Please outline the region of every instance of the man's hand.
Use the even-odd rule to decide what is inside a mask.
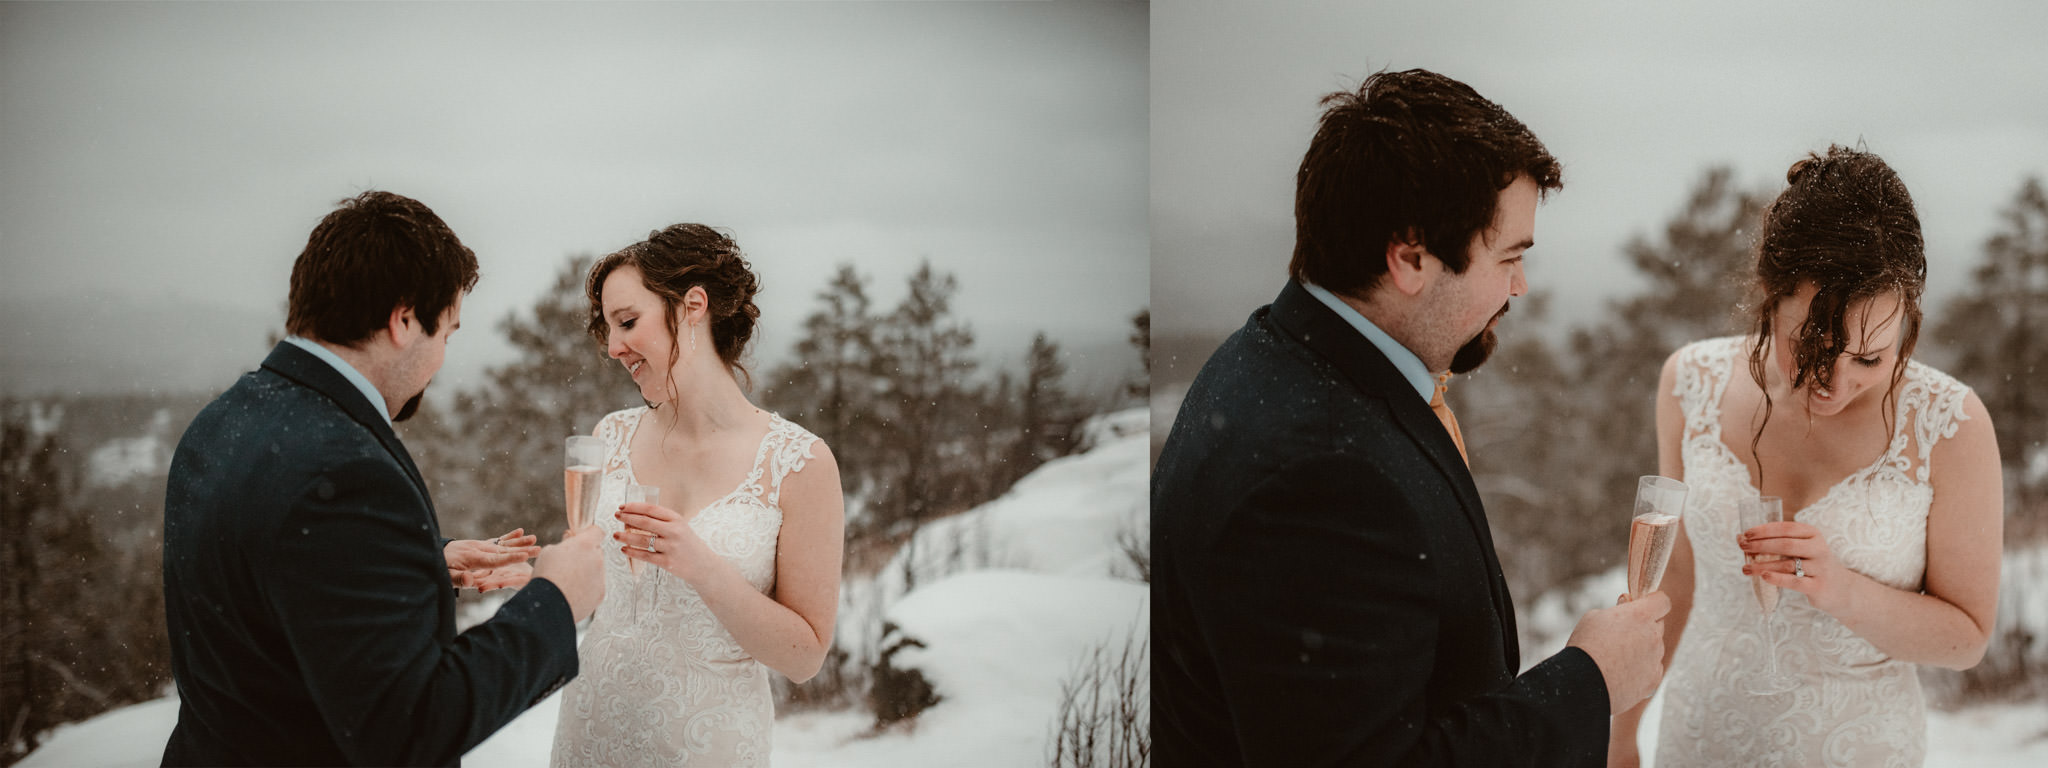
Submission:
[[[539,553],[536,536],[525,535],[523,529],[516,529],[492,540],[454,540],[444,547],[444,554],[451,581],[457,589],[473,587],[483,590],[522,585],[531,574],[530,567],[523,573],[510,568],[522,565]]]
[[[560,543],[544,548],[532,576],[536,578],[546,578],[560,589],[569,603],[573,620],[579,622],[591,615],[605,595],[603,553],[600,544],[605,534],[599,526],[591,525],[568,534]]]
[[[1610,696],[1611,715],[1621,713],[1653,694],[1663,675],[1663,619],[1671,607],[1670,598],[1662,592],[1655,592],[1614,607],[1589,611],[1573,630],[1567,645],[1580,648],[1593,658],[1603,677]]]
[[[534,570],[531,564],[524,562],[487,571],[476,571],[468,572],[469,586],[476,588],[482,593],[499,589],[523,587],[532,577]]]

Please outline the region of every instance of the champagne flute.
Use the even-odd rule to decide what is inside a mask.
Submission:
[[[1796,679],[1784,673],[1777,664],[1777,633],[1773,631],[1773,616],[1781,595],[1780,588],[1765,582],[1759,573],[1749,577],[1761,611],[1759,615],[1759,631],[1767,638],[1766,667],[1761,675],[1752,679],[1746,691],[1753,695],[1772,695],[1787,692],[1798,686]],[[1763,524],[1784,521],[1782,499],[1773,495],[1738,500],[1738,512],[1741,525],[1747,530]],[[1748,556],[1749,563],[1757,563],[1783,560],[1784,556],[1759,554]]]
[[[589,436],[571,436],[565,442],[565,501],[568,529],[572,533],[594,522],[601,482],[601,469],[605,447],[604,440]]]
[[[1631,521],[1627,573],[1628,598],[1633,600],[1658,589],[1674,545],[1688,490],[1684,483],[1675,479],[1654,475],[1640,477]]]
[[[660,489],[656,486],[636,484],[630,484],[625,487],[624,500],[629,503],[658,504]],[[638,619],[639,593],[642,580],[640,562],[628,557],[627,562],[634,583],[633,590],[631,614],[631,622],[637,624]],[[648,535],[648,532],[632,527],[624,527],[624,531],[629,534]]]

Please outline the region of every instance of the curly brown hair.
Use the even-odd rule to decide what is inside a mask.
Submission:
[[[705,291],[713,345],[721,360],[751,389],[751,375],[741,361],[760,315],[753,298],[760,290],[759,281],[737,244],[728,236],[704,224],[683,223],[650,233],[649,238],[599,259],[590,270],[586,283],[586,294],[590,303],[587,330],[600,345],[608,345],[608,326],[602,312],[602,286],[610,273],[625,265],[640,271],[643,285],[663,300],[665,321],[673,339],[681,338],[677,308],[692,287],[701,287]],[[678,347],[672,346],[668,368],[672,370],[679,355]]]
[[[1922,321],[1920,302],[1927,276],[1924,243],[1915,206],[1902,180],[1878,155],[1833,144],[1824,154],[1810,153],[1789,168],[1788,186],[1763,212],[1754,273],[1753,333],[1759,341],[1750,353],[1749,370],[1765,396],[1765,416],[1752,440],[1752,455],[1773,407],[1765,381],[1767,342],[1774,337],[1777,308],[1806,282],[1818,288],[1802,326],[1792,330],[1793,390],[1807,384],[1830,389],[1835,365],[1847,348],[1846,317],[1852,306],[1880,296],[1897,293],[1900,309],[1882,318],[1864,317],[1864,331],[1901,318],[1900,349],[1883,402],[1888,432],[1897,390],[1915,346]]]

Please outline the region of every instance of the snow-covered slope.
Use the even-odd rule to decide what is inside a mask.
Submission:
[[[848,581],[839,643],[875,642],[848,629],[863,611],[875,611],[925,646],[898,652],[893,663],[922,673],[942,699],[907,727],[872,734],[873,716],[864,711],[804,713],[778,719],[773,759],[777,766],[1043,766],[1064,679],[1097,646],[1119,647],[1134,631],[1140,643],[1150,636],[1148,591],[1119,542],[1148,540],[1146,412],[1135,409],[1094,419],[1085,429],[1084,452],[1045,464],[996,501],[926,527],[878,578]],[[89,721],[59,728],[21,766],[156,766],[178,713],[173,696],[110,712]],[[546,766],[557,719],[558,697],[549,697],[464,757],[470,765]],[[489,616],[494,600],[467,607],[463,626]]]

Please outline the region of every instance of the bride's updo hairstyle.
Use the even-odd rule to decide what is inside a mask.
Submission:
[[[1889,428],[1899,384],[1915,347],[1922,320],[1920,302],[1926,278],[1924,243],[1915,207],[1903,181],[1878,155],[1831,144],[1825,155],[1811,153],[1791,166],[1787,174],[1788,187],[1763,211],[1756,258],[1753,332],[1761,342],[1750,352],[1750,373],[1765,394],[1765,422],[1772,406],[1766,381],[1768,347],[1774,338],[1777,308],[1807,281],[1817,286],[1806,321],[1790,333],[1794,369],[1791,388],[1809,384],[1830,389],[1834,366],[1847,347],[1846,316],[1851,306],[1891,293],[1900,299],[1898,311],[1881,319],[1864,314],[1865,333],[1901,315],[1900,344],[1883,410]]]
[[[589,302],[588,331],[600,345],[608,345],[608,326],[603,314],[602,287],[611,272],[625,265],[639,270],[645,287],[663,300],[666,324],[674,341],[667,369],[672,370],[680,355],[681,337],[678,310],[690,288],[701,287],[705,290],[711,337],[717,355],[747,389],[751,389],[751,376],[740,360],[758,321],[759,310],[753,300],[760,283],[735,242],[725,234],[701,224],[684,223],[650,233],[649,238],[599,259],[591,268],[585,286]]]

